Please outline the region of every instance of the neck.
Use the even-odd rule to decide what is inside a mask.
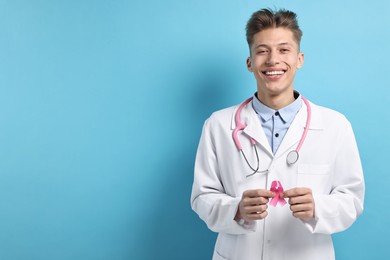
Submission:
[[[257,98],[265,105],[271,108],[271,109],[278,110],[282,108],[287,106],[295,101],[294,93],[293,91],[289,93],[282,95],[269,95],[259,92],[257,94]]]

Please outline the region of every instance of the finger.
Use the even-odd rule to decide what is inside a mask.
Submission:
[[[295,205],[291,205],[290,208],[291,211],[294,212],[312,211],[313,209],[313,208],[312,204],[297,204]]]
[[[313,218],[314,216],[313,212],[311,211],[301,211],[297,212],[293,212],[293,216],[300,219],[305,220],[309,220]]]
[[[311,194],[311,189],[307,188],[292,188],[294,189],[290,189],[285,191],[280,195],[284,198],[288,198],[293,197],[300,196],[308,194]]]
[[[257,197],[255,198],[245,198],[241,201],[243,201],[243,205],[246,206],[251,206],[267,204],[269,200],[268,198],[261,197]]]
[[[244,209],[246,213],[247,211],[247,215],[248,214],[260,213],[266,210],[268,206],[266,205],[262,205],[260,206],[245,207]]]
[[[263,212],[256,213],[248,215],[247,216],[247,220],[260,220],[265,218],[268,214],[268,212],[267,211],[263,211]]]
[[[292,205],[297,204],[301,204],[312,203],[313,201],[313,197],[310,195],[305,195],[303,196],[290,197],[289,200],[289,204]]]
[[[268,190],[258,189],[256,190],[248,190],[243,193],[243,197],[251,197],[249,198],[263,197],[267,198],[275,196],[274,195],[274,193]]]

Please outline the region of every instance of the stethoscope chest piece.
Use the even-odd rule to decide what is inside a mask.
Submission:
[[[290,151],[287,156],[287,161],[288,165],[292,165],[295,164],[298,160],[299,159],[299,155],[297,151],[295,150],[291,151]]]

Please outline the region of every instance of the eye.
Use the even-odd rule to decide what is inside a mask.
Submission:
[[[261,55],[269,53],[268,52],[268,50],[259,50],[255,53]]]
[[[286,48],[284,48],[279,51],[282,53],[286,53],[290,52],[290,49]]]

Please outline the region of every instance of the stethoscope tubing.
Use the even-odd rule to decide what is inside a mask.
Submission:
[[[307,134],[308,133],[311,122],[311,107],[309,101],[303,96],[301,96],[301,97],[305,104],[307,108],[307,116],[305,128],[303,132],[302,136],[298,145],[296,149],[296,150],[299,154],[299,152],[306,138]]]
[[[233,139],[235,144],[237,148],[241,153],[250,169],[254,171],[253,173],[246,176],[248,177],[253,175],[258,172],[260,164],[259,156],[257,150],[256,145],[256,141],[253,137],[248,136],[255,151],[257,160],[257,168],[253,167],[249,162],[242,148],[242,146],[238,136],[238,132],[244,130],[247,125],[241,121],[241,114],[242,110],[248,103],[252,101],[253,97],[250,97],[240,104],[236,112],[235,117],[235,123],[236,125],[233,131]],[[311,121],[311,107],[309,101],[305,97],[301,96],[301,97],[305,104],[307,109],[307,115],[305,127],[300,140],[295,150],[290,151],[287,156],[286,159],[288,165],[293,165],[298,161],[299,157],[299,153],[305,140],[310,127]],[[267,170],[261,172],[268,172]]]

